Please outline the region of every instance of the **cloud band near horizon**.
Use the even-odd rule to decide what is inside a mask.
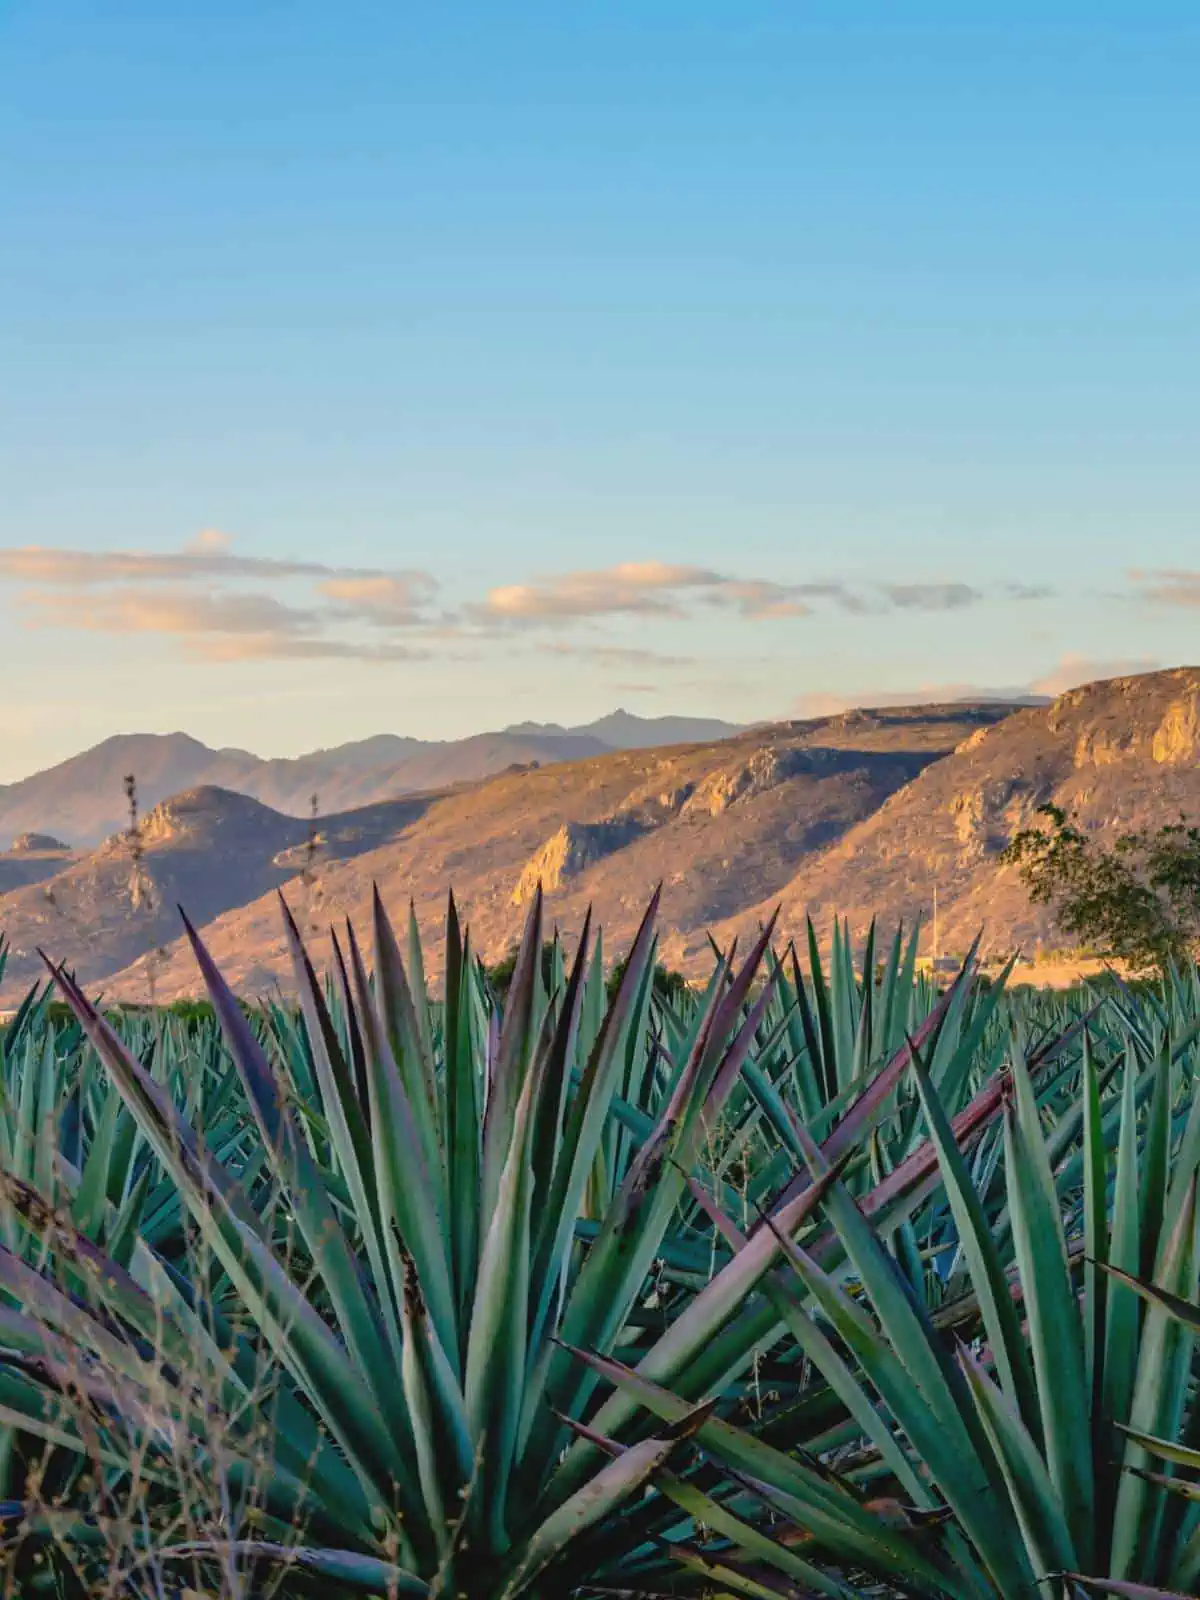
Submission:
[[[701,620],[718,612],[744,623],[799,622],[823,609],[868,617],[895,612],[950,612],[990,602],[1013,602],[1042,598],[1048,591],[1019,583],[983,587],[958,580],[852,582],[835,578],[789,582],[653,560],[619,563],[604,569],[571,571],[491,588],[481,600],[466,600],[454,608],[437,610],[442,585],[428,570],[354,566],[240,554],[226,535],[208,529],[179,551],[154,552],[31,546],[0,549],[0,582],[15,586],[17,605],[26,627],[88,633],[169,635],[180,638],[189,657],[209,661],[321,658],[395,662],[428,658],[451,641],[481,641],[503,634],[560,630],[573,636],[548,645],[612,668],[638,661],[662,667],[690,664],[696,657],[678,650],[631,649],[603,638],[603,624],[610,619],[645,617],[666,624]],[[1141,580],[1165,592],[1172,586],[1190,604],[1189,582],[1200,592],[1200,574],[1143,574]],[[303,604],[278,592],[290,584],[305,588]]]

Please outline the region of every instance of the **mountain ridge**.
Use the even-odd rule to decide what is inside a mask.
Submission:
[[[492,960],[509,948],[537,882],[545,888],[548,920],[572,931],[592,905],[612,956],[631,938],[651,885],[663,882],[661,958],[697,978],[708,968],[710,931],[720,944],[750,932],[778,905],[783,937],[802,937],[807,914],[823,932],[836,911],[859,933],[873,915],[885,929],[928,913],[937,887],[942,954],[961,952],[981,927],[992,955],[1052,938],[1045,908],[1031,907],[1018,875],[999,860],[1004,843],[1050,799],[1102,837],[1200,812],[1200,668],[1181,668],[1085,685],[1041,706],[982,703],[853,711],[759,727],[718,741],[604,752],[448,784],[309,820],[212,787],[190,790],[152,811],[144,822],[142,862],[153,906],[188,905],[222,969],[244,993],[291,982],[274,892],[281,889],[324,960],[324,929],[347,916],[362,924],[376,883],[388,903],[412,901],[429,936],[430,971],[437,971],[447,888],[452,887],[478,953]],[[172,918],[137,903],[130,838],[119,833],[92,852],[0,852],[0,926],[13,944],[5,1001],[40,974],[34,954],[39,944],[78,967],[80,979],[128,1001],[196,993],[197,970]]]
[[[241,887],[224,886],[225,909],[212,905],[217,888],[206,884],[207,937],[231,958],[230,975],[243,987],[288,980],[274,890],[281,886],[309,927],[363,912],[376,880],[387,898],[415,901],[422,919],[440,921],[449,884],[472,922],[476,946],[488,958],[504,953],[522,918],[519,889],[542,858],[555,864],[549,912],[569,928],[582,920],[583,904],[593,898],[614,949],[640,916],[648,884],[664,878],[664,929],[692,934],[785,885],[802,859],[825,846],[976,730],[1008,713],[1006,707],[958,707],[843,714],[749,730],[729,740],[612,752],[499,774],[475,785],[451,785],[315,821],[314,849],[309,849],[310,823],[270,812],[270,827],[239,844]],[[130,998],[182,994],[195,988],[195,967],[171,926],[137,910],[131,890],[133,862],[127,837],[119,836],[43,884],[0,899],[0,922],[14,944],[8,980],[10,995],[39,972],[31,956],[39,943],[77,961],[80,978]],[[176,841],[148,818],[143,866],[159,886],[156,903],[170,904],[199,856]],[[236,817],[235,799],[212,798],[208,801],[221,818]],[[129,962],[131,924],[143,919],[141,952]],[[236,823],[213,819],[208,838],[225,841]],[[46,899],[47,891],[71,915],[59,917]]]
[[[936,883],[942,948],[963,951],[981,930],[985,949],[1000,954],[1019,948],[1027,953],[1055,936],[1047,908],[1032,905],[1016,868],[1001,863],[1002,849],[1017,831],[1035,822],[1039,807],[1052,802],[1071,814],[1079,826],[1103,838],[1179,819],[1200,820],[1200,667],[1181,668],[1102,680],[1070,689],[1046,704],[1025,707],[970,738],[951,758],[924,771],[796,876],[777,897],[784,929],[794,935],[803,919],[841,915],[860,933],[872,916],[898,907],[930,914]],[[764,901],[715,930],[718,939],[752,928],[768,908]]]
[[[135,776],[139,805],[144,809],[189,788],[206,783],[252,796],[291,816],[309,816],[315,795],[319,811],[336,813],[388,797],[460,782],[476,782],[510,766],[568,760],[612,750],[673,741],[657,737],[661,723],[710,730],[708,737],[722,737],[739,729],[712,719],[640,719],[620,710],[597,722],[610,725],[606,739],[585,725],[564,728],[534,723],[442,741],[384,733],[291,757],[265,758],[235,747],[211,748],[187,733],[114,735],[64,761],[0,787],[0,840],[29,832],[48,832],[76,847],[96,844],[128,824],[125,775]]]

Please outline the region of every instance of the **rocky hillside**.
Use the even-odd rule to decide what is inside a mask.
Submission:
[[[0,897],[11,890],[48,879],[64,869],[75,857],[67,845],[50,835],[30,832],[14,837],[10,850],[0,852]]]
[[[323,820],[314,836],[305,821],[283,816],[251,798],[213,787],[199,787],[160,803],[142,820],[136,859],[127,833],[115,834],[93,853],[32,851],[27,859],[39,869],[0,897],[0,925],[11,946],[4,993],[9,999],[43,974],[38,946],[68,961],[82,980],[94,983],[173,942],[180,932],[179,905],[201,925],[288,882],[304,882],[327,854],[346,861],[359,853],[377,849],[420,814],[423,802],[406,799]],[[0,858],[0,871],[20,859],[19,851]]]
[[[629,939],[653,884],[663,881],[663,957],[697,975],[708,966],[708,930],[722,940],[752,927],[780,903],[786,931],[801,932],[806,911],[826,926],[835,909],[861,928],[873,914],[887,924],[930,912],[937,888],[942,951],[961,950],[981,925],[992,951],[1034,947],[1050,930],[1030,909],[1022,884],[997,858],[1011,836],[1051,799],[1103,834],[1200,812],[1200,668],[1090,684],[1045,706],[960,705],[863,712],[751,730],[722,741],[619,752],[499,774],[479,784],[444,787],[322,818],[313,853],[306,822],[225,790],[199,788],[158,807],[144,822],[139,885],[127,836],[117,836],[86,856],[39,847],[25,851],[38,879],[0,893],[0,925],[14,946],[4,998],[8,1003],[36,973],[37,943],[73,962],[87,981],[132,1000],[195,993],[194,961],[177,938],[176,900],[199,922],[224,969],[248,992],[288,979],[274,891],[281,886],[321,950],[328,924],[348,915],[363,924],[373,882],[395,908],[411,899],[431,937],[431,964],[436,968],[447,885],[453,885],[480,952],[495,959],[511,945],[537,882],[546,886],[549,915],[570,931],[593,904],[612,952]]]
[[[1016,870],[1000,865],[998,856],[1014,833],[1035,819],[1038,806],[1053,801],[1103,837],[1179,819],[1200,820],[1200,668],[1181,669],[1094,683],[1069,691],[1047,706],[1025,709],[973,735],[950,757],[928,768],[813,860],[805,861],[791,882],[718,930],[718,937],[752,925],[774,904],[782,902],[784,927],[795,933],[807,912],[826,921],[836,910],[861,929],[875,912],[886,920],[930,913],[937,885],[940,945],[948,952],[963,951],[980,928],[991,951],[1032,950],[1055,934],[1046,914],[1031,906]],[[700,952],[691,940],[686,951],[693,958]]]
[[[752,731],[722,742],[626,752],[498,776],[480,785],[413,797],[405,814],[391,804],[376,809],[389,831],[378,843],[365,836],[349,851],[339,837],[360,813],[348,813],[323,843],[311,887],[293,879],[286,892],[314,933],[346,914],[362,919],[375,880],[390,903],[402,906],[411,898],[432,933],[443,919],[447,886],[452,883],[480,950],[492,958],[502,954],[518,931],[530,886],[541,875],[549,886],[549,912],[570,929],[593,900],[612,947],[630,937],[652,884],[664,880],[664,925],[673,931],[670,948],[786,887],[803,860],[821,851],[971,734],[1005,715],[1004,706],[955,706],[840,716]],[[226,969],[249,991],[286,976],[275,897],[260,890],[240,894],[208,927],[207,934]],[[158,996],[192,992],[196,979],[191,956],[176,943],[164,958],[140,960],[106,987],[111,992],[145,999],[152,972]],[[283,864],[297,865],[276,847],[269,858],[268,888]],[[68,949],[67,926],[54,948]],[[27,940],[10,926],[14,946]]]

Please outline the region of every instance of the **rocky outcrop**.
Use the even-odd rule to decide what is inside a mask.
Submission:
[[[1152,759],[1158,764],[1174,764],[1194,760],[1200,752],[1200,688],[1192,694],[1173,703],[1153,735],[1151,749]]]
[[[647,823],[638,815],[627,814],[589,823],[567,822],[551,835],[525,866],[511,897],[512,905],[522,905],[533,897],[539,885],[547,892],[559,889],[596,862],[624,847],[647,830]]]
[[[762,746],[740,762],[713,772],[699,784],[683,806],[683,812],[718,816],[732,805],[767,792],[802,774],[816,775],[854,765],[858,758],[844,750],[820,747],[800,748],[768,744]]]
[[[12,854],[57,853],[69,853],[70,847],[52,835],[34,832],[25,832],[13,839],[11,847]]]
[[[1050,784],[1015,775],[990,780],[953,796],[949,807],[959,848],[965,858],[975,859],[1001,852],[1017,832],[1033,823],[1039,807],[1051,796]]]

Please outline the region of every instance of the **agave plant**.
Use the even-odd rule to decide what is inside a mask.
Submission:
[[[1064,1067],[1063,1035],[1030,1066],[1018,1050],[1007,1073],[983,1091],[969,1136],[986,1147],[972,1156],[964,1117],[952,1127],[920,1048],[910,1051],[914,1083],[940,1172],[943,1193],[923,1216],[926,1259],[956,1258],[952,1273],[931,1272],[919,1296],[887,1244],[875,1201],[855,1198],[798,1121],[794,1130],[812,1177],[830,1183],[820,1206],[837,1236],[806,1245],[777,1236],[794,1278],[774,1280],[790,1309],[789,1328],[840,1405],[843,1427],[806,1438],[793,1424],[784,1450],[743,1430],[705,1423],[696,1439],[748,1492],[739,1517],[726,1516],[722,1580],[745,1594],[772,1587],[762,1567],[793,1583],[802,1577],[798,1559],[837,1548],[796,1456],[802,1442],[810,1459],[847,1462],[893,1508],[897,1543],[935,1567],[909,1575],[907,1593],[1009,1596],[1078,1589],[1143,1596],[1194,1593],[1200,1584],[1200,1488],[1177,1472],[1200,1467],[1200,1418],[1194,1369],[1198,1248],[1196,1195],[1200,1131],[1191,1022],[1173,1047],[1158,1018],[1142,1017],[1142,1037],[1104,1072],[1082,1032],[1078,1064]],[[680,1399],[646,1382],[646,1374],[607,1362],[601,1368],[617,1390],[597,1419],[611,1428],[638,1406],[663,1419],[679,1415]],[[1063,1080],[1075,1077],[1079,1097],[1063,1111]],[[750,1246],[725,1219],[726,1236]],[[1141,1053],[1160,1033],[1152,1060]]]
[[[1189,1390],[1192,1328],[1173,1316],[1195,1284],[1196,1061],[1200,984],[1172,973],[1157,994],[1019,998],[974,984],[971,956],[945,995],[916,975],[914,935],[877,962],[872,931],[857,964],[839,927],[826,970],[810,929],[807,972],[764,931],[744,961],[721,953],[702,993],[656,994],[653,903],[609,999],[599,941],[585,925],[572,962],[543,937],[537,897],[501,1011],[450,902],[443,997],[430,999],[415,921],[402,945],[376,899],[371,974],[351,929],[323,983],[284,908],[300,1006],[241,1007],[188,928],[223,1035],[103,1016],[57,968],[76,1031],[46,1055],[43,1012],[25,1014],[11,1102],[19,1127],[42,1126],[41,1162],[6,1163],[0,1256],[0,1421],[53,1445],[60,1499],[73,1499],[64,1458],[87,1463],[101,1509],[118,1522],[140,1484],[123,1594],[153,1554],[165,1585],[237,1570],[295,1591],[494,1595],[661,1591],[854,1595],[865,1574],[899,1594],[1007,1597],[1087,1571],[1098,1584],[1195,1584],[1196,1511],[1183,1477],[1200,1442]],[[65,1547],[84,1587],[105,1517],[45,1506],[20,1508],[34,1548]],[[218,1514],[180,1514],[179,1500],[203,1502],[209,1479],[223,1486]]]
[[[871,924],[856,964],[847,925],[834,922],[828,966],[823,961],[811,921],[807,931],[808,973],[804,971],[795,947],[767,956],[775,986],[739,1084],[728,1101],[723,1140],[711,1166],[724,1185],[716,1197],[745,1228],[805,1163],[793,1128],[797,1117],[816,1141],[823,1141],[880,1077],[884,1083],[866,1102],[873,1105],[869,1142],[844,1178],[855,1193],[864,1194],[905,1163],[925,1138],[915,1086],[908,1076],[897,1077],[894,1064],[906,1055],[913,1034],[927,1042],[930,1070],[948,1113],[956,1116],[1000,1069],[1007,1041],[1006,971],[988,988],[970,979],[976,950],[969,951],[958,979],[945,994],[915,969],[920,927],[896,930],[885,961],[877,958],[877,929]],[[920,1293],[924,1274],[911,1224],[905,1223],[897,1229],[892,1246]],[[1072,1021],[1054,1018],[1061,1033]]]
[[[46,1232],[29,1226],[29,1217],[56,1217],[79,1234],[79,1249],[101,1246],[113,1270],[126,1268],[140,1249],[177,1271],[187,1257],[184,1216],[177,1191],[106,1076],[77,1022],[50,1005],[50,992],[30,991],[0,1036],[0,1273],[7,1287],[2,1297],[10,1309],[31,1303],[27,1272],[44,1273],[48,1262]],[[228,1062],[220,1060],[215,1029],[185,1029],[173,1018],[112,1014],[127,1049],[152,1065],[162,1089],[208,1128],[215,1149],[243,1146],[246,1179],[262,1164],[234,1102],[241,1086]],[[0,1415],[0,1500],[11,1510],[32,1498],[56,1502],[78,1495],[86,1465],[76,1447],[49,1448],[26,1427],[19,1404]],[[15,1341],[3,1380],[24,1394],[19,1362],[37,1347]]]
[[[0,1281],[27,1312],[12,1315],[3,1404],[24,1429],[91,1456],[113,1505],[128,1491],[132,1460],[169,1517],[180,1487],[168,1464],[185,1456],[229,1487],[223,1519],[172,1543],[148,1511],[139,1537],[173,1562],[278,1561],[291,1585],[340,1581],[380,1593],[554,1594],[596,1583],[663,1582],[683,1564],[706,1586],[704,1542],[734,1514],[698,1440],[745,1417],[762,1419],[762,1361],[778,1350],[790,1377],[813,1356],[779,1283],[780,1261],[838,1173],[894,1233],[927,1199],[937,1160],[927,1141],[876,1181],[868,1145],[897,1120],[910,1043],[844,1077],[820,1134],[831,1173],[809,1183],[785,1159],[780,1189],[763,1193],[772,1221],[745,1244],[716,1222],[748,1125],[782,1130],[794,1148],[794,1063],[776,1047],[795,1022],[796,993],[780,1007],[781,964],[765,964],[770,927],[740,964],[721,956],[708,986],[681,1015],[653,997],[653,903],[607,1006],[600,953],[585,928],[568,974],[557,941],[544,968],[540,896],[532,908],[501,1017],[451,904],[443,1001],[428,1000],[420,940],[410,920],[406,959],[380,903],[375,903],[373,977],[351,929],[323,986],[284,908],[302,1008],[247,1015],[188,928],[258,1141],[214,1140],[139,1056],[59,968],[55,979],[189,1220],[189,1260],[174,1260],[139,1231],[124,1262],[23,1182],[8,1183],[8,1207],[57,1277],[0,1252]],[[953,1585],[945,1559],[910,1548],[857,1491],[824,1468],[801,1470],[820,1519],[819,1553],[835,1570],[795,1557],[817,1592],[845,1594],[847,1570],[876,1572],[900,1587]],[[969,1025],[967,970],[917,1023],[915,1035],[962,1086],[983,1025]],[[606,1361],[671,1397],[671,1414],[652,1425],[604,1399]],[[86,1550],[90,1525],[32,1518],[30,1527]]]
[[[204,1450],[217,1429],[229,1480],[246,1483],[257,1473],[264,1439],[250,1371],[269,1352],[271,1473],[255,1531],[254,1557],[380,1592],[516,1594],[535,1584],[576,1585],[568,1547],[647,1485],[705,1416],[701,1406],[564,1489],[558,1460],[587,1413],[597,1378],[568,1347],[608,1353],[695,1352],[712,1342],[778,1251],[772,1238],[754,1274],[728,1261],[688,1292],[669,1277],[675,1217],[770,1002],[771,980],[751,1002],[767,934],[739,966],[721,962],[681,1054],[645,1026],[654,953],[653,903],[636,938],[618,991],[605,1011],[586,926],[566,981],[548,993],[540,978],[541,898],[532,907],[502,1019],[492,1013],[451,904],[444,1003],[437,1013],[427,1001],[419,941],[412,932],[407,965],[382,906],[375,901],[373,979],[351,929],[332,992],[322,988],[285,907],[304,1024],[272,1055],[188,928],[257,1129],[272,1192],[268,1206],[252,1204],[244,1148],[223,1159],[61,968],[55,978],[148,1146],[174,1186],[210,1263],[231,1286],[240,1310],[232,1322],[139,1236],[127,1269],[13,1177],[8,1207],[57,1264],[59,1287],[14,1254],[0,1255],[0,1282],[28,1311],[10,1314],[7,1342],[24,1360],[6,1373],[8,1408],[29,1431],[87,1444],[63,1396],[83,1397],[101,1455],[118,1456],[109,1419],[133,1420],[152,1475],[163,1451]],[[786,1237],[817,1202],[817,1188],[787,1205],[778,1223]],[[86,1312],[64,1290],[89,1281],[96,1303]]]

